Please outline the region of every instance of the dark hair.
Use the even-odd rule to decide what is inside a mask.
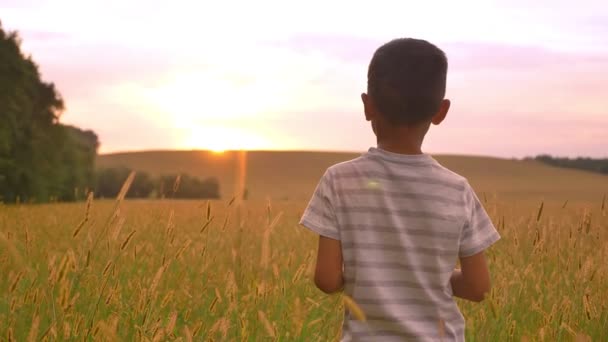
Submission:
[[[448,63],[445,53],[434,45],[424,40],[408,38],[401,38],[389,42],[379,48],[375,53],[370,63],[368,71],[368,93],[373,99],[379,112],[391,123],[397,125],[412,125],[429,120],[438,110],[445,95],[447,70]]]

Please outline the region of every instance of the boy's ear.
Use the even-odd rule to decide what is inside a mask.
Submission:
[[[375,118],[375,114],[373,102],[372,98],[367,94],[362,92],[361,97],[364,108],[365,117],[367,121],[370,121]]]
[[[438,125],[442,122],[443,122],[446,117],[451,105],[451,103],[449,99],[445,99],[441,101],[440,107],[437,113],[433,116],[431,120],[432,124],[437,125]]]

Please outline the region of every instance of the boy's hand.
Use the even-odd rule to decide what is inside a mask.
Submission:
[[[465,299],[477,302],[481,302],[484,298],[487,292],[489,292],[491,287],[489,273],[483,250],[482,252],[468,257],[460,258],[461,269],[456,269],[454,270],[450,280],[454,296]]]
[[[343,286],[343,262],[341,246],[341,241],[322,236],[320,236],[319,239],[317,260],[316,263],[315,278],[314,278],[316,286],[322,291],[329,294],[337,292],[341,290]]]

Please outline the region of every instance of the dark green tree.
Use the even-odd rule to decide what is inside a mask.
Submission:
[[[80,129],[72,126],[63,126],[66,141],[62,155],[62,162],[65,168],[63,185],[59,192],[64,195],[59,199],[65,201],[85,199],[87,192],[93,189],[95,176],[95,161],[99,144],[98,137],[93,131]]]
[[[96,197],[101,198],[113,198],[117,196],[124,182],[132,171],[129,168],[123,167],[117,168],[98,169],[96,180],[95,191]],[[137,172],[126,195],[127,198],[150,198],[155,188],[155,182],[146,172]]]
[[[122,185],[127,178],[130,172],[130,170],[126,168],[110,168],[98,170],[96,177],[96,184],[94,190],[96,197],[101,198],[112,198],[116,197],[120,190]]]
[[[161,197],[171,198],[192,199],[220,199],[220,188],[219,181],[213,177],[202,180],[185,174],[181,174],[178,183],[176,184],[177,175],[164,175],[160,177],[159,188],[159,193]]]
[[[559,167],[578,169],[583,170],[605,174],[608,174],[608,159],[594,159],[586,157],[569,158],[561,157],[554,157],[550,155],[539,155],[533,159],[535,159],[546,164]]]
[[[92,172],[98,145],[97,136],[92,132],[65,126],[59,123],[59,118],[65,104],[53,83],[42,82],[38,67],[30,57],[23,54],[20,49],[20,39],[16,32],[5,32],[0,25],[0,197],[4,202],[25,201],[74,200],[80,198],[87,187],[93,184]]]

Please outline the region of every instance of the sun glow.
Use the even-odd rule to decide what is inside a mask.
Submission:
[[[241,150],[266,149],[271,146],[270,142],[266,139],[249,131],[236,128],[217,126],[209,127],[191,127],[189,137],[186,133],[187,138],[181,144],[184,148],[193,149],[201,149],[208,150],[216,154],[221,154],[229,150]]]
[[[273,97],[281,92],[276,88],[274,84],[255,78],[249,80],[212,73],[195,72],[191,74],[180,74],[169,78],[162,85],[145,91],[146,100],[166,116],[166,122],[180,132],[179,147],[189,149],[203,149],[219,154],[231,150],[272,149],[273,143],[264,132],[261,132],[258,123],[266,118],[282,102]]]

